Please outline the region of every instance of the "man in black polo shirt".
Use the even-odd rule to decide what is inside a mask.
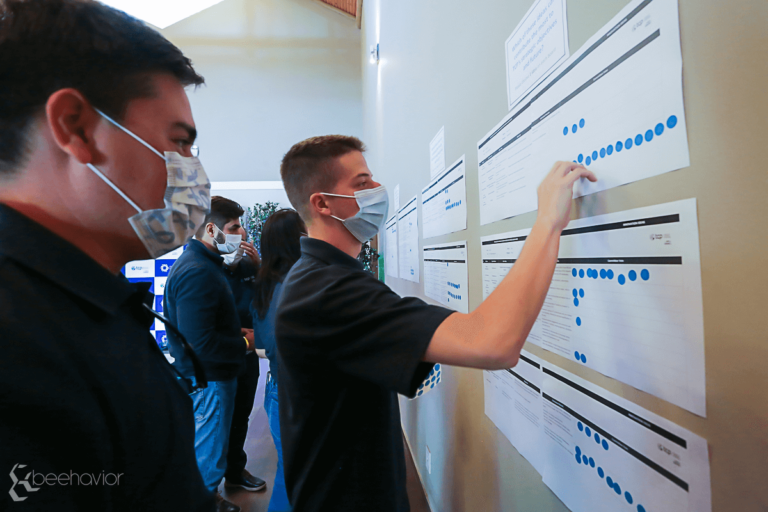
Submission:
[[[6,475],[0,497],[0,510],[213,511],[215,498],[205,487],[194,459],[194,423],[190,399],[147,330],[153,319],[146,309],[148,287],[128,283],[118,272],[127,261],[156,257],[183,244],[203,218],[209,201],[207,177],[189,151],[196,133],[184,86],[204,82],[180,51],[154,30],[118,11],[95,2],[68,0],[5,0],[0,3],[0,319],[0,474]]]
[[[403,299],[369,273],[355,259],[364,241],[374,236],[383,224],[389,209],[386,190],[375,182],[363,156],[364,145],[355,137],[329,136],[311,138],[293,146],[282,161],[281,174],[288,197],[308,227],[309,237],[301,239],[302,256],[286,277],[277,311],[276,332],[281,378],[279,397],[286,483],[293,511],[409,511],[405,485],[405,470],[397,393],[413,397],[435,363],[489,369],[515,367],[522,347],[544,301],[556,264],[560,233],[569,221],[573,182],[582,177],[595,181],[594,175],[580,165],[558,162],[539,187],[539,217],[516,264],[495,291],[470,314],[462,314],[409,297]]]

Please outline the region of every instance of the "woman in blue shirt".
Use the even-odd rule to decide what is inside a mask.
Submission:
[[[278,366],[275,333],[275,315],[283,279],[293,265],[301,257],[300,238],[306,235],[306,227],[295,210],[284,209],[276,212],[267,219],[263,228],[261,238],[261,266],[256,277],[254,301],[251,306],[253,321],[255,345],[259,348],[264,349],[270,365],[265,392],[264,406],[269,419],[270,429],[278,455],[278,463],[268,512],[277,512],[292,511],[287,495],[284,478],[278,402]]]

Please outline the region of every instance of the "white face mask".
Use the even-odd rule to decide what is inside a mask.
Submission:
[[[210,209],[210,182],[199,160],[193,157],[184,157],[174,152],[167,152],[163,155],[149,144],[119,124],[101,111],[96,109],[101,116],[145,146],[165,161],[167,170],[167,188],[164,196],[165,208],[144,211],[100,171],[90,163],[85,165],[90,169],[134,208],[139,213],[127,219],[152,258],[157,258],[181,246],[191,238],[203,222],[207,213]]]
[[[214,237],[214,243],[220,254],[231,254],[236,252],[240,246],[242,239],[241,235],[237,234],[226,234],[214,224],[214,227],[218,233]],[[221,243],[217,240],[223,236],[225,242]]]
[[[354,216],[347,219],[341,219],[332,215],[333,218],[340,221],[361,243],[365,243],[376,235],[384,224],[388,210],[388,195],[385,186],[378,186],[380,187],[355,192],[354,196],[334,194],[330,193],[323,193],[324,195],[356,199],[360,209]]]
[[[233,267],[237,265],[242,259],[244,255],[244,247],[239,247],[235,252],[228,254],[223,254],[224,263],[226,266]]]

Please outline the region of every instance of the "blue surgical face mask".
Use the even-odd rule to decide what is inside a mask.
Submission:
[[[347,198],[355,198],[360,208],[356,215],[347,219],[341,219],[332,215],[333,218],[343,223],[344,225],[357,240],[364,243],[372,238],[378,233],[385,222],[388,211],[388,195],[385,186],[378,186],[380,187],[355,192],[353,196],[328,193],[323,193],[324,195]]]

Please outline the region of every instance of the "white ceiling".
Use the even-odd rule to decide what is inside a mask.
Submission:
[[[121,10],[134,17],[142,20],[162,29],[221,2],[223,0],[100,0],[102,3]]]

